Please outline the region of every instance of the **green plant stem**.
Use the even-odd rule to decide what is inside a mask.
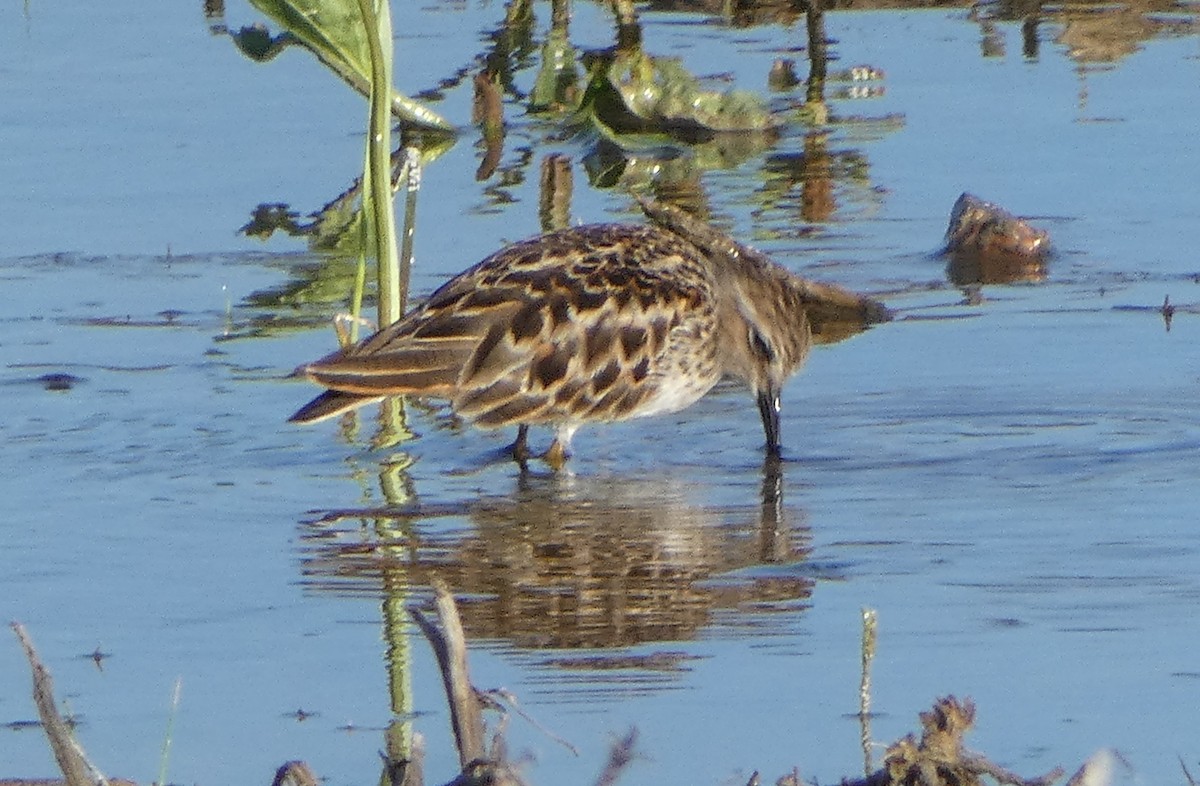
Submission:
[[[382,13],[377,14],[371,0],[357,0],[368,33],[367,38],[370,52],[372,77],[367,155],[367,170],[364,174],[364,210],[369,207],[371,234],[376,259],[378,280],[377,291],[378,327],[382,329],[397,320],[401,314],[398,283],[396,238],[390,175],[390,95],[391,75],[390,71],[391,25],[387,0],[381,0]]]

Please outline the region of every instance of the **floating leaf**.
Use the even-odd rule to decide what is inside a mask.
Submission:
[[[772,133],[778,125],[762,99],[746,91],[717,92],[703,89],[699,81],[686,70],[678,59],[653,57],[635,50],[597,56],[591,63],[589,84],[580,106],[597,125],[610,129],[617,134],[660,134],[688,142],[705,141],[720,133]]]

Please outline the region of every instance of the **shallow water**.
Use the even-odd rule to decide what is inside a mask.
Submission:
[[[857,712],[860,609],[879,610],[872,738],[886,743],[915,728],[915,715],[941,694],[971,695],[980,709],[972,747],[1029,776],[1116,745],[1144,782],[1183,783],[1177,756],[1196,772],[1200,685],[1194,620],[1200,600],[1195,495],[1200,426],[1195,230],[1200,222],[1195,90],[1200,62],[1191,6],[1158,9],[1143,21],[1149,37],[1111,63],[1090,60],[1104,36],[1079,37],[1101,13],[1041,23],[1036,57],[1023,56],[1020,22],[975,23],[964,9],[831,12],[826,20],[840,67],[866,62],[887,72],[882,96],[834,99],[834,114],[872,121],[839,124],[821,141],[792,126],[773,148],[693,177],[718,222],[799,272],[882,295],[901,319],[817,352],[784,394],[784,461],[778,473],[762,464],[758,418],[746,393],[726,387],[680,415],[580,432],[569,475],[524,477],[492,455],[512,436],[461,429],[437,409],[409,408],[415,439],[397,448],[373,447],[370,416],[350,435],[331,425],[295,430],[282,420],[314,391],[284,374],[332,346],[331,304],[269,305],[270,296],[319,266],[297,239],[252,240],[236,234],[259,202],[313,211],[348,185],[360,163],[364,103],[298,51],[260,67],[242,59],[193,6],[147,12],[130,3],[73,11],[33,3],[0,12],[0,208],[0,383],[5,393],[0,469],[7,511],[0,561],[0,612],[27,625],[82,727],[82,742],[110,774],[153,780],[175,678],[184,684],[170,760],[174,783],[265,783],[280,762],[303,757],[333,785],[374,780],[389,708],[383,625],[436,569],[462,592],[477,684],[511,688],[538,720],[580,747],[578,760],[517,719],[514,744],[536,754],[535,783],[594,778],[610,740],[637,725],[643,754],[624,781],[745,782],[752,770],[833,780],[862,766]],[[537,164],[544,154],[563,151],[575,159],[573,217],[586,222],[634,216],[622,192],[588,187],[582,140],[558,141],[511,98],[500,174],[478,184],[468,82],[448,88],[435,108],[466,128],[460,143],[424,172],[413,286],[422,293],[503,243],[537,231]],[[1049,228],[1058,251],[1041,281],[957,290],[936,251],[954,198],[969,189]],[[646,13],[646,46],[746,88],[762,89],[771,63],[803,43],[803,23],[732,29],[700,14]],[[476,61],[503,9],[452,4],[396,10],[402,86],[415,92]],[[408,678],[434,782],[452,771],[441,688],[422,640],[408,633]],[[0,729],[0,775],[48,775],[54,763],[38,731]],[[0,648],[0,723],[35,717],[16,642]],[[606,46],[611,34],[599,10],[581,5],[571,26],[576,46]],[[387,520],[350,513],[391,501],[413,514]],[[535,63],[517,55],[516,84],[528,90]],[[802,178],[825,150],[833,178]],[[1168,332],[1158,309],[1167,295],[1177,308]],[[230,27],[257,19],[231,4]],[[815,216],[814,193],[833,199]]]

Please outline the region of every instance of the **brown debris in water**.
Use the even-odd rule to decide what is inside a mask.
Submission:
[[[1164,321],[1166,331],[1169,332],[1171,328],[1172,321],[1175,313],[1175,306],[1170,303],[1169,296],[1168,294],[1164,299],[1160,312]]]
[[[937,700],[931,710],[920,714],[922,733],[919,742],[912,733],[891,745],[885,756],[883,768],[864,779],[842,781],[843,786],[978,786],[986,776],[996,783],[1017,786],[1047,786],[1064,775],[1061,767],[1043,776],[1027,779],[1006,770],[983,756],[969,751],[964,747],[963,739],[975,721],[975,706],[968,698],[960,702],[954,695]]]
[[[999,284],[1019,282],[1036,282],[1044,280],[1051,249],[1049,234],[1044,230],[1038,229],[999,206],[964,192],[953,206],[945,238],[944,254],[949,258],[948,277],[957,286],[976,284]]]
[[[620,775],[633,760],[637,735],[636,729],[631,729],[626,736],[611,746],[608,759],[605,768],[596,782],[596,786],[612,786],[618,779]]]
[[[842,779],[842,786],[979,786],[987,781],[1010,786],[1048,786],[1063,776],[1061,768],[1037,778],[1024,778],[965,748],[963,740],[975,721],[975,706],[970,700],[947,696],[936,701],[930,711],[920,713],[921,736],[910,734],[889,746],[881,769],[862,779]],[[453,596],[440,580],[434,584],[438,625],[416,610],[410,610],[436,654],[451,709],[452,726],[460,756],[461,772],[446,786],[525,786],[525,782],[507,755],[504,716],[489,742],[482,711],[496,708],[496,701],[470,684],[465,639]],[[56,709],[50,677],[21,625],[13,625],[33,669],[35,702],[65,779],[0,779],[1,786],[137,786],[131,781],[106,781],[89,761]],[[612,744],[606,766],[595,782],[595,786],[613,786],[635,759],[636,729]],[[317,786],[320,781],[306,763],[298,760],[286,763],[277,770],[272,786]],[[388,762],[385,781],[394,786],[411,786],[422,781],[419,745],[413,761]],[[1089,773],[1113,768],[1107,757],[1096,765],[1090,760],[1066,786],[1078,786],[1089,781]],[[801,786],[799,771],[794,770],[776,782],[785,786]],[[759,786],[759,774],[755,772],[747,786]]]

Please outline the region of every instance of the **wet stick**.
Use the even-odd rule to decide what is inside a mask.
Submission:
[[[442,676],[451,712],[451,719],[463,771],[466,772],[470,764],[485,757],[484,729],[480,704],[469,678],[466,655],[465,637],[453,598],[444,582],[434,581],[438,616],[441,622],[440,630],[418,610],[412,608],[410,612],[434,650]]]
[[[1189,786],[1197,786],[1197,781],[1193,779],[1192,775],[1188,770],[1185,763],[1181,757],[1179,757],[1179,762]]]
[[[418,147],[407,144],[404,148],[404,175],[401,180],[406,183],[405,208],[397,275],[398,298],[401,314],[405,310],[410,282],[414,253],[415,215],[422,176],[422,154]]]
[[[877,635],[877,613],[874,609],[862,608],[862,617],[861,668],[859,717],[861,732],[861,742],[864,758],[864,775],[869,776],[874,769],[871,752],[870,708],[871,704],[871,676],[870,672],[875,652]]]
[[[178,712],[181,694],[182,678],[177,678],[173,691],[165,736],[161,755],[159,776],[157,784],[168,784],[167,775],[170,749],[172,743],[174,722]]]
[[[18,638],[30,665],[33,678],[33,695],[42,725],[67,786],[108,786],[108,782],[91,763],[66,722],[57,710],[52,677],[41,661],[28,634],[20,623],[12,623],[11,627]]]
[[[272,786],[317,786],[320,782],[308,764],[302,760],[288,762],[278,768]]]

